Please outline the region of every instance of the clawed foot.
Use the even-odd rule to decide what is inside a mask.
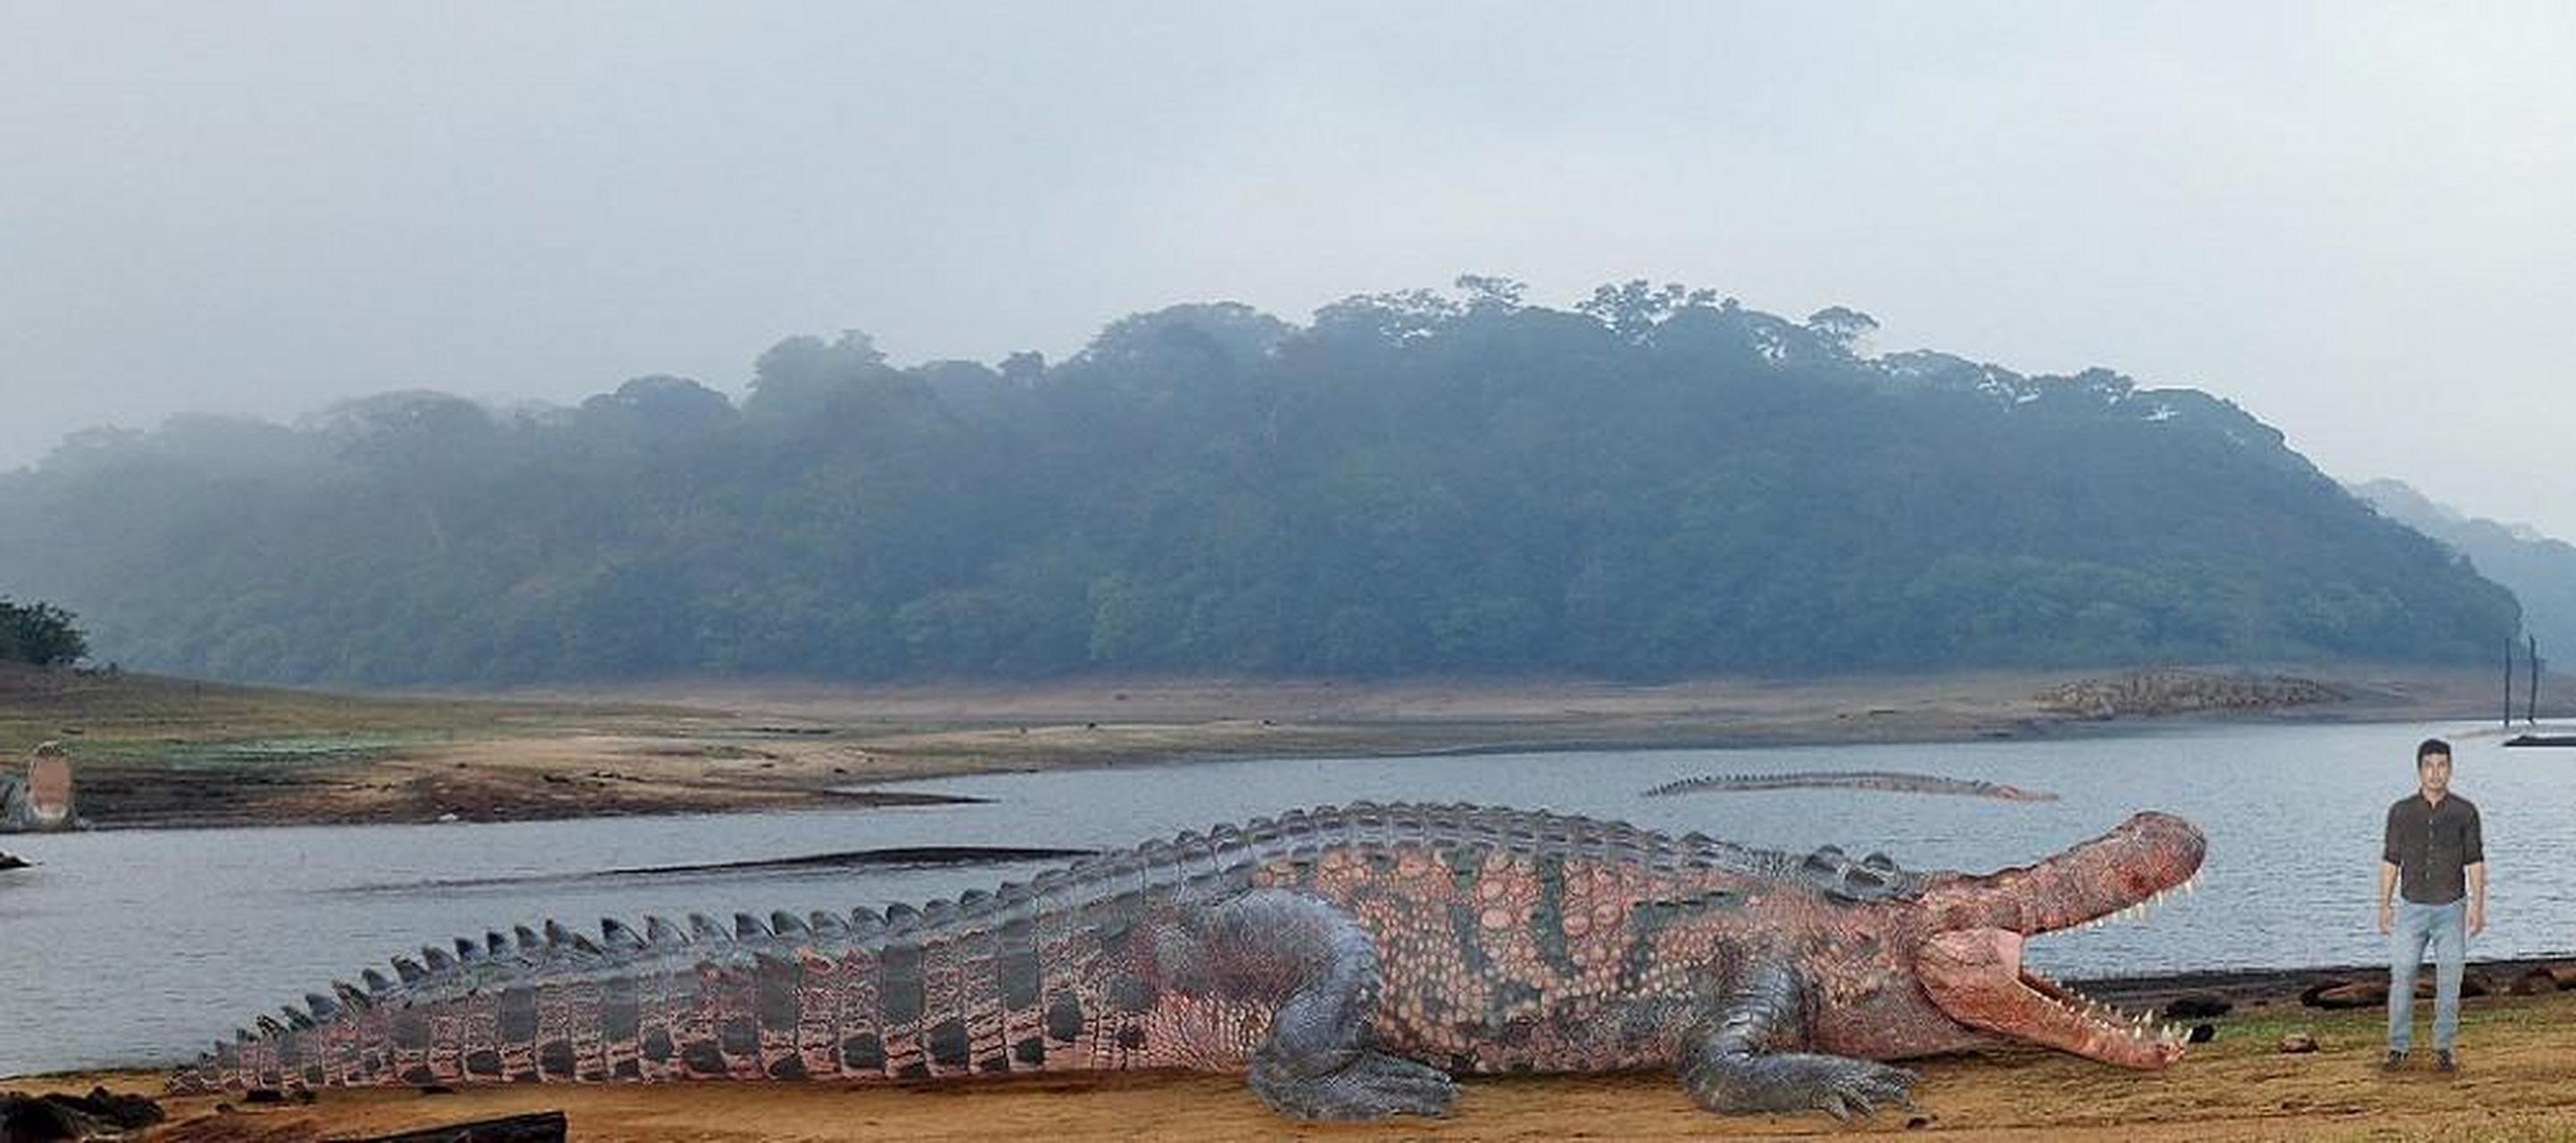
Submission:
[[[1910,1111],[1918,1110],[1909,1092],[1919,1075],[1911,1070],[1868,1061],[1838,1061],[1844,1066],[1818,1086],[1815,1107],[1846,1123],[1855,1115],[1870,1116],[1883,1104],[1892,1104]]]
[[[1712,1060],[1682,1070],[1682,1080],[1698,1104],[1720,1113],[1822,1111],[1841,1121],[1873,1114],[1882,1104],[1917,1110],[1909,1091],[1920,1076],[1910,1070],[1866,1060],[1811,1054],[1782,1054]]]
[[[1284,1065],[1256,1058],[1249,1072],[1250,1087],[1273,1109],[1283,1115],[1306,1120],[1370,1120],[1396,1115],[1443,1116],[1456,1095],[1455,1082],[1444,1071],[1415,1061],[1372,1051],[1361,1053],[1343,1068],[1313,1076],[1297,1075]]]

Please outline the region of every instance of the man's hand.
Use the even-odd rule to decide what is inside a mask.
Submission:
[[[2377,908],[2377,928],[2382,935],[2393,933],[2394,911],[2391,902],[2381,901]],[[2477,919],[2473,913],[2472,918],[2473,932]]]
[[[2474,936],[2480,934],[2485,926],[2484,906],[2482,902],[2472,902],[2466,912],[2466,930],[2468,935]]]

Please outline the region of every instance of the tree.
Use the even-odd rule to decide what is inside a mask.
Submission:
[[[75,663],[88,653],[86,636],[73,622],[76,616],[71,612],[41,601],[23,605],[11,603],[6,596],[0,596],[0,659],[48,666]]]
[[[835,399],[865,381],[891,375],[884,355],[866,332],[845,328],[831,343],[810,335],[793,336],[777,343],[758,358],[744,413],[786,421],[828,416]]]
[[[1575,304],[1574,309],[1595,319],[1631,343],[1642,343],[1658,323],[1684,309],[1709,305],[1718,301],[1715,291],[1707,289],[1693,289],[1678,283],[1667,283],[1658,288],[1642,278],[1619,284],[1598,286],[1589,300]]]
[[[1838,305],[1817,311],[1806,320],[1807,329],[1837,352],[1848,355],[1854,353],[1860,341],[1879,328],[1879,322],[1865,313]]]
[[[1465,306],[1471,312],[1499,311],[1506,312],[1521,309],[1527,289],[1526,283],[1507,277],[1470,274],[1461,274],[1454,281],[1455,287],[1467,295]]]

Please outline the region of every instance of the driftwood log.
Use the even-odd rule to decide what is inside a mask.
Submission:
[[[94,1088],[86,1097],[56,1094],[30,1095],[16,1092],[0,1093],[0,1143],[53,1143],[122,1135],[162,1121],[165,1114],[155,1101],[145,1096],[110,1093],[103,1088]]]
[[[2384,976],[2327,982],[2312,986],[2301,994],[2301,1004],[2310,1007],[2329,1009],[2349,1009],[2383,1007],[2388,1003],[2389,980]],[[2495,991],[2484,973],[2474,970],[2463,972],[2461,995],[2465,998],[2486,996]],[[2432,999],[2435,994],[2435,983],[2429,971],[2419,977],[2414,991],[2418,999]]]

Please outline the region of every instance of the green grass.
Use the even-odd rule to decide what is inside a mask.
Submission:
[[[2350,1044],[2358,1038],[2375,1045],[2384,1039],[2387,1012],[2383,1006],[2335,1010],[2306,1008],[2290,1003],[2259,1009],[2238,1009],[2213,1023],[2216,1045],[2254,1044],[2269,1050],[2286,1034],[2303,1030],[2338,1045]],[[2464,998],[2461,1015],[2462,1038],[2482,1028],[2506,1029],[2558,1023],[2546,1009],[2500,996]],[[2433,1000],[2418,997],[2415,1014],[2420,1037],[2431,1016]]]
[[[360,695],[232,685],[136,674],[104,676],[0,664],[0,760],[23,756],[39,742],[58,739],[71,748],[79,764],[199,766],[258,764],[300,765],[366,760],[414,743],[552,734],[601,717],[642,713],[644,709],[461,698]]]

